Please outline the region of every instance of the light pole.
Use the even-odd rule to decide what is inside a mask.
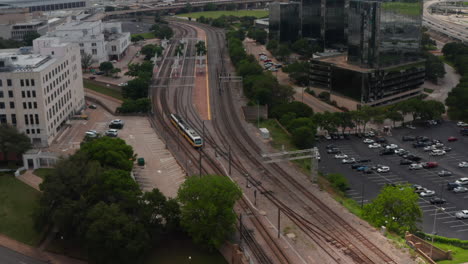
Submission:
[[[432,259],[433,247],[434,247],[433,242],[434,244],[434,236],[437,234],[436,229],[436,224],[437,214],[439,210],[444,211],[445,211],[445,208],[441,207],[437,207],[436,210],[434,218],[433,227],[433,232],[431,244],[431,248],[429,257]]]

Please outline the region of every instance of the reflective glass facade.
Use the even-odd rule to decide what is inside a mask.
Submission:
[[[324,23],[322,13],[322,0],[302,0],[302,37],[307,38],[322,39],[322,28]]]
[[[325,13],[324,18],[323,37],[325,41],[325,47],[345,47],[347,41],[346,32],[347,13],[348,7],[348,0],[322,0],[325,7],[324,10]]]
[[[275,2],[270,4],[269,23],[269,39],[275,39],[281,42],[293,42],[300,38],[301,30],[301,4],[293,2],[291,3],[283,3]]]
[[[349,62],[363,67],[376,68],[382,68],[400,65],[420,60],[421,58],[421,50],[420,46],[422,15],[422,0],[392,1],[358,1],[352,0],[349,5],[348,22],[348,58]]]

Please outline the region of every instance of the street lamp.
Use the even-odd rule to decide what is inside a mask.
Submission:
[[[434,236],[437,234],[436,229],[436,224],[437,214],[439,210],[444,211],[445,211],[445,208],[441,207],[437,207],[436,210],[434,218],[433,226],[433,230],[432,234],[433,233],[431,246],[430,255],[429,255],[432,260],[433,246],[434,248],[433,242],[434,244]]]
[[[191,263],[191,259],[192,259],[190,255],[188,258],[188,263],[190,264]]]

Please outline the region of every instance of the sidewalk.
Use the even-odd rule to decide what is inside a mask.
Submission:
[[[17,177],[18,179],[35,189],[39,191],[40,191],[39,185],[42,183],[43,179],[33,174],[33,170],[25,170],[27,171],[23,174]]]

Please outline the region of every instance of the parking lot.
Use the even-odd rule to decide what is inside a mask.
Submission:
[[[400,165],[401,157],[395,154],[391,155],[378,155],[382,148],[369,149],[368,144],[363,143],[363,139],[352,135],[349,140],[345,139],[335,140],[325,140],[319,144],[322,159],[320,163],[320,170],[326,173],[342,173],[349,181],[351,188],[346,194],[360,203],[367,203],[378,195],[380,188],[387,184],[394,184],[403,183],[418,184],[425,188],[435,191],[435,196],[420,198],[419,204],[424,214],[422,226],[423,230],[428,233],[433,233],[434,217],[436,217],[436,229],[437,233],[444,236],[468,239],[468,220],[456,220],[455,212],[468,209],[468,192],[457,194],[447,189],[447,182],[453,182],[462,177],[468,177],[468,168],[459,168],[458,163],[462,161],[468,161],[468,137],[462,137],[459,133],[459,129],[455,123],[446,122],[439,125],[430,127],[422,127],[414,129],[402,128],[391,131],[392,136],[384,135],[389,144],[395,144],[417,156],[422,158],[421,162],[433,161],[439,163],[437,168],[409,170],[409,165]],[[326,154],[326,147],[329,143],[337,146],[341,152],[350,158],[363,159],[371,159],[371,162],[362,165],[374,166],[378,164],[390,167],[390,171],[385,173],[374,171],[370,175],[350,168],[352,164],[342,164],[342,159],[335,159],[333,154]],[[446,146],[452,149],[444,155],[440,156],[432,156],[421,148],[413,148],[414,141],[402,142],[402,136],[406,135],[417,136],[425,136],[431,139],[438,139]],[[434,197],[446,198],[447,203],[437,206],[432,204],[428,201]],[[441,177],[437,174],[442,170],[448,170],[454,174],[450,176]],[[451,143],[446,140],[453,135],[459,140]]]

